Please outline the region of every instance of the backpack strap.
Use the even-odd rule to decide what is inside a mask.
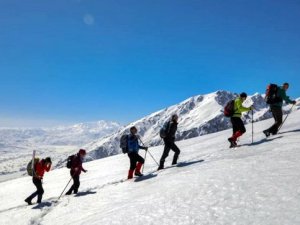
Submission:
[[[166,130],[167,134],[166,132],[167,136],[170,132],[171,124],[171,120],[167,122],[167,128]]]

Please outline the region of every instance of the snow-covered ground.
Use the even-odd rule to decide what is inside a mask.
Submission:
[[[231,129],[179,142],[178,145],[182,150],[178,166],[156,172],[156,164],[148,154],[144,173],[146,175],[143,179],[125,180],[130,161],[126,155],[119,155],[83,164],[89,173],[82,174],[80,192],[77,196],[64,196],[56,203],[52,203],[60,194],[69,179],[69,173],[66,168],[58,169],[45,174],[44,183],[45,194],[43,207],[25,205],[24,200],[34,189],[30,176],[1,183],[0,194],[0,218],[1,224],[50,224],[83,224],[93,225],[114,224],[127,225],[154,224],[176,225],[193,224],[202,225],[209,224],[213,225],[230,224],[244,225],[248,224],[263,225],[293,225],[300,224],[300,151],[299,147],[300,129],[300,111],[295,111],[289,117],[279,134],[266,140],[261,131],[273,123],[272,119],[254,123],[254,143],[251,145],[251,124],[247,125],[248,132],[240,139],[241,148],[229,149],[227,139],[231,134]],[[149,149],[158,161],[163,149],[163,145]],[[166,162],[166,166],[170,165],[173,154],[172,152]]]

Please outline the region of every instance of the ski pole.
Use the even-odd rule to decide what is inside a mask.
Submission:
[[[152,154],[149,152],[149,154],[155,162],[159,166],[159,163],[155,159]],[[148,150],[149,151],[149,150]]]
[[[144,147],[145,147],[145,145],[139,136],[138,137],[138,138]]]
[[[150,152],[149,149],[147,151],[152,158],[159,167],[159,164],[158,163]],[[140,140],[140,136],[139,139],[141,142],[144,147],[145,145],[141,139]]]
[[[282,127],[285,122],[290,114],[292,110],[295,105],[293,104],[289,111],[284,120],[279,127],[277,132],[279,132],[279,131]]]
[[[254,113],[252,109],[252,145],[254,142],[254,122],[253,118],[254,116],[253,115]]]
[[[142,173],[143,173],[145,165],[147,153],[148,152],[148,148],[146,151],[145,149],[144,165],[143,163]],[[144,143],[143,142],[139,136],[138,138],[144,147],[145,147]]]
[[[146,150],[145,153],[144,162],[142,170],[142,174],[143,173],[146,161],[147,154],[148,150]]]
[[[32,169],[31,167],[33,176],[36,176],[35,169],[35,165],[34,164],[35,160],[36,150],[33,150],[32,161]]]
[[[68,186],[72,179],[72,176],[71,178],[65,187],[58,199],[59,200]]]

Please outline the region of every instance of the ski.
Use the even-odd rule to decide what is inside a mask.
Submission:
[[[34,176],[35,174],[34,168],[35,170],[34,165],[34,164],[36,152],[36,150],[33,150],[32,159],[32,170]]]

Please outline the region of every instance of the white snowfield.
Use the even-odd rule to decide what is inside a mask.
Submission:
[[[1,224],[38,224],[61,225],[66,224],[99,225],[112,224],[145,225],[149,224],[179,225],[192,224],[203,225],[207,224],[212,225],[248,225],[295,225],[300,224],[300,117],[300,111],[296,111],[291,114],[278,135],[265,139],[262,130],[268,127],[273,123],[272,119],[254,123],[254,144],[251,144],[251,124],[247,125],[247,133],[242,136],[239,143],[241,147],[234,149],[230,149],[227,139],[233,131],[228,130],[183,141],[178,143],[181,153],[178,166],[156,172],[157,166],[148,153],[143,179],[126,180],[129,163],[128,157],[124,155],[119,155],[83,164],[88,173],[81,175],[80,193],[76,196],[63,196],[58,202],[54,202],[60,194],[70,178],[68,168],[58,169],[45,174],[44,181],[44,204],[40,207],[36,205],[30,206],[25,205],[24,199],[35,190],[30,177],[25,177],[1,183],[0,194],[1,203],[0,208],[0,218]],[[149,149],[157,161],[162,154],[163,146]],[[170,153],[165,165],[169,167],[174,153]],[[139,153],[144,156],[144,150]]]

